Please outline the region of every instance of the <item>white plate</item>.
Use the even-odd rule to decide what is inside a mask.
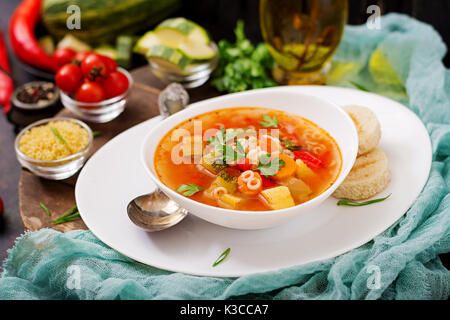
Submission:
[[[157,117],[135,126],[114,138],[92,156],[81,172],[75,188],[76,201],[82,218],[91,231],[106,244],[132,259],[158,268],[197,275],[224,277],[233,277],[280,269],[334,257],[364,244],[388,228],[406,212],[421,191],[427,180],[431,165],[431,143],[426,129],[417,116],[410,110],[398,103],[383,97],[357,90],[331,87],[300,86],[291,89],[326,98],[340,105],[357,104],[371,108],[381,122],[382,136],[379,147],[387,154],[393,179],[381,196],[393,193],[387,201],[363,207],[337,207],[335,198],[329,198],[310,215],[301,216],[288,223],[272,229],[250,231],[229,229],[212,224],[191,215],[174,228],[155,233],[148,233],[133,225],[126,213],[127,203],[136,196],[150,192],[155,186],[146,173],[140,161],[139,153],[142,141],[146,134],[161,118]],[[228,259],[213,269],[212,264],[228,246],[231,250]]]

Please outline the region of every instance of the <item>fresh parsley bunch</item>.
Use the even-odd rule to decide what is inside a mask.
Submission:
[[[265,44],[261,43],[255,48],[250,41],[245,37],[243,20],[239,20],[235,29],[236,43],[232,44],[225,40],[221,40],[218,44],[219,52],[219,64],[213,75],[212,85],[220,91],[237,92],[252,89],[277,86],[277,84],[270,76],[270,71],[274,65],[274,61]]]

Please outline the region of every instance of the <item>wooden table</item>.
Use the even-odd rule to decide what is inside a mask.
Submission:
[[[79,219],[69,222],[55,225],[50,222],[67,210],[75,205],[75,198],[74,191],[77,175],[65,180],[53,181],[40,178],[22,168],[19,184],[19,206],[21,218],[25,229],[34,231],[43,228],[51,228],[61,231],[80,229],[87,229],[83,221]],[[133,126],[159,114],[157,100],[159,93],[166,85],[153,75],[147,65],[135,70],[131,73],[135,82],[128,98],[125,110],[119,117],[108,123],[103,124],[87,123],[93,131],[100,131],[103,133],[94,139],[94,152],[119,133]],[[218,92],[208,84],[197,89],[189,90],[190,101],[193,102],[218,95]],[[65,109],[59,112],[56,116],[65,116],[77,118],[69,111]],[[40,201],[52,212],[50,218],[40,207]]]

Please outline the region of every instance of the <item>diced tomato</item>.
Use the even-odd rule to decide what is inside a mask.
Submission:
[[[272,187],[276,186],[276,184],[273,180],[262,175],[261,176],[262,181],[262,185],[264,188],[268,187]]]
[[[300,159],[309,167],[313,169],[317,169],[323,165],[322,161],[319,159],[310,154],[310,153],[302,151],[295,151],[293,152],[296,159]]]

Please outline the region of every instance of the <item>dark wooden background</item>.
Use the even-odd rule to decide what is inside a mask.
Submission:
[[[176,14],[190,18],[205,26],[211,33],[215,40],[225,39],[234,40],[233,30],[237,19],[244,19],[246,32],[252,41],[257,42],[262,40],[259,28],[259,19],[258,0],[184,0],[183,8]],[[3,219],[0,218],[0,262],[6,258],[6,250],[13,246],[15,238],[23,232],[23,228],[18,209],[18,181],[20,173],[20,166],[16,160],[13,145],[15,137],[15,125],[7,121],[4,115],[0,113],[0,195],[3,199],[5,207],[5,213]],[[382,13],[395,12],[406,13],[434,26],[448,46],[450,42],[450,29],[448,17],[450,13],[450,0],[401,0],[367,1],[349,0],[349,24],[364,24],[369,15],[365,12],[369,5],[376,4],[381,7]],[[0,27],[5,36],[10,18],[15,8],[21,0],[0,0]],[[14,80],[17,85],[36,79],[23,70],[19,62],[10,51],[9,56]],[[450,64],[450,58],[448,53],[444,61],[448,68]],[[448,254],[442,257],[444,264],[448,267]],[[41,115],[42,119],[49,115]]]

